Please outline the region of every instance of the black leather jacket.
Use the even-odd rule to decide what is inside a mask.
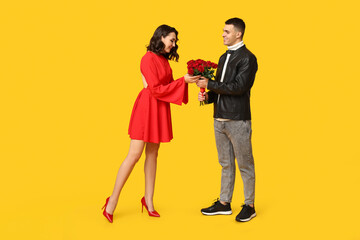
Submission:
[[[246,46],[242,46],[233,53],[230,56],[227,66],[223,82],[220,82],[221,77],[224,64],[226,59],[227,53],[224,53],[219,60],[215,81],[209,80],[207,87],[210,91],[208,93],[208,103],[214,103],[214,118],[221,118],[235,120],[251,120],[250,103],[250,90],[253,85],[255,77],[258,68],[256,56],[248,50]],[[218,94],[220,94],[219,102],[218,99]]]

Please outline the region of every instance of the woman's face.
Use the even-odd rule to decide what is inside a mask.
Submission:
[[[174,47],[175,47],[176,42],[177,38],[176,40],[176,34],[173,32],[169,33],[166,37],[161,37],[161,39],[165,46],[164,48],[164,52],[169,53],[170,53],[171,49]]]

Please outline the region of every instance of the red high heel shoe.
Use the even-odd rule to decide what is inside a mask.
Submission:
[[[148,211],[148,215],[152,217],[160,217],[159,213],[158,212],[154,210],[155,211],[149,211],[147,206],[146,203],[144,196],[141,200],[142,207],[142,211],[143,213],[143,209],[144,205],[147,211]]]
[[[109,196],[106,200],[106,202],[104,206],[101,208],[104,209],[103,214],[107,219],[110,223],[113,223],[113,215],[110,214],[106,212],[106,208],[110,197]]]

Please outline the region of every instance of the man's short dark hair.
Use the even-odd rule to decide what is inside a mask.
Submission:
[[[228,19],[225,23],[225,24],[230,25],[234,25],[235,29],[242,33],[242,36],[241,36],[243,39],[245,28],[245,24],[243,20],[239,18],[230,18],[232,19]]]

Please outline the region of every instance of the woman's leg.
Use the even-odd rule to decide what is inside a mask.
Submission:
[[[106,212],[110,213],[108,214],[113,214],[117,204],[120,193],[123,187],[134,167],[137,162],[140,158],[142,154],[145,144],[145,142],[141,140],[131,140],[130,145],[129,151],[127,156],[121,165],[118,172],[113,192],[109,200],[109,202],[106,208]]]
[[[148,207],[149,211],[154,211],[153,200],[155,182],[156,172],[157,160],[158,152],[160,145],[161,144],[153,143],[146,143],[146,150],[145,148],[146,157],[144,166],[145,178],[145,200]]]

